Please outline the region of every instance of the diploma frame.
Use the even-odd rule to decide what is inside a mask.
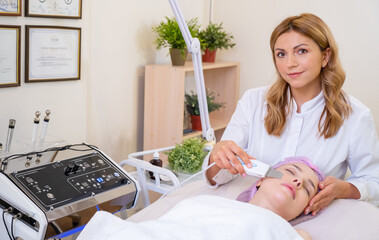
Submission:
[[[5,49],[6,48],[11,49],[12,52],[10,57],[17,60],[13,62],[15,63],[6,62],[5,64],[11,63],[10,64],[7,68],[14,72],[10,74],[14,76],[14,78],[13,79],[5,80],[5,81],[0,79],[0,88],[7,87],[11,87],[20,86],[20,56],[21,56],[20,52],[21,38],[20,39],[21,33],[21,26],[1,25],[0,26],[0,32],[5,32],[10,31],[8,32],[16,31],[16,42],[12,42],[8,45],[13,45],[8,47],[6,43]],[[0,63],[7,60],[7,56],[5,56],[0,53]],[[16,45],[15,49],[12,47]],[[0,70],[2,70],[1,67],[1,63],[0,66]],[[1,77],[3,75],[1,74],[0,74]],[[3,56],[3,59],[1,59],[2,57]]]
[[[20,0],[0,0],[0,16],[21,16],[21,12],[22,6],[21,8],[22,1]],[[17,6],[15,5],[16,3],[17,5]],[[12,11],[9,11],[10,10]]]
[[[82,19],[82,0],[39,0],[37,5],[35,6],[31,4],[31,1],[37,1],[35,0],[25,0],[25,16],[28,17],[36,17],[57,18],[78,19]],[[73,15],[66,14],[62,13],[59,12],[59,10],[53,9],[49,6],[47,5],[49,4],[57,2],[57,1],[66,3],[65,4],[66,10],[68,13],[70,10],[74,10],[76,9],[78,10],[77,14]],[[46,9],[44,7],[44,5],[46,5]],[[45,10],[47,9],[49,10],[47,11]]]
[[[55,81],[78,80],[80,79],[81,60],[81,28],[56,26],[48,26],[26,25],[26,32],[25,36],[26,40],[25,49],[25,83],[38,82]],[[58,43],[63,42],[62,46],[56,46],[54,42]],[[46,43],[48,45],[42,45]]]

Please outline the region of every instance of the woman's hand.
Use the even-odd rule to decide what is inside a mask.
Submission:
[[[323,181],[319,183],[320,192],[315,195],[310,201],[308,207],[305,209],[304,214],[312,213],[312,215],[316,215],[319,211],[325,208],[335,199],[359,199],[360,195],[359,191],[354,185],[350,183],[336,178],[331,176],[327,176]]]
[[[242,165],[238,159],[237,156],[245,163],[247,167],[251,167],[250,159],[256,159],[249,155],[243,150],[233,141],[225,140],[226,141],[221,141],[216,144],[213,148],[209,160],[209,164],[215,162],[217,165],[208,170],[207,175],[210,180],[217,174],[220,169],[226,169],[232,174],[236,174],[238,173],[244,176],[246,175],[245,171]]]

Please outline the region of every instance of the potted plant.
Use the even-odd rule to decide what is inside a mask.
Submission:
[[[158,26],[153,27],[153,29],[158,35],[157,39],[154,42],[157,49],[164,47],[168,47],[170,48],[169,52],[172,60],[172,65],[177,66],[184,65],[187,53],[187,47],[181,32],[178,24],[175,18],[171,18],[165,17],[166,21],[161,21]],[[188,27],[192,37],[197,37],[199,33],[200,24],[199,26],[198,21],[199,19],[195,18],[188,21],[187,22]]]
[[[192,129],[196,131],[200,131],[202,130],[200,117],[200,113],[197,94],[192,91],[189,93],[191,94],[185,93],[185,103],[186,109],[190,115],[192,124]],[[214,92],[207,89],[206,88],[206,92],[208,111],[209,113],[219,109],[225,107],[225,103],[221,103],[215,102],[215,99]]]
[[[201,168],[204,159],[207,153],[204,150],[205,141],[200,138],[192,138],[184,140],[181,144],[177,144],[174,149],[173,149],[167,153],[168,157],[169,167],[174,171],[186,173],[193,173],[198,172]]]
[[[206,28],[200,31],[199,36],[201,42],[201,46],[204,53],[202,57],[203,62],[215,62],[215,58],[217,49],[226,49],[233,48],[236,44],[232,41],[234,37],[229,33],[225,31],[222,25],[224,23],[217,24],[211,22]]]

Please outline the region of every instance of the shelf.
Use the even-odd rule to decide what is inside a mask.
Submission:
[[[186,77],[194,71],[192,62],[188,62],[183,66],[159,65],[147,65],[145,69],[144,126],[144,150],[146,150],[174,145],[188,138],[202,135],[201,131],[183,135],[184,98]],[[225,108],[219,111],[215,111],[210,114],[210,123],[215,132],[216,137],[221,136],[223,131],[227,125],[236,107],[239,95],[239,62],[217,62],[215,63],[203,63],[203,68],[205,87],[215,92],[216,102],[226,102]]]
[[[239,67],[239,63],[237,62],[225,62],[219,61],[221,62],[209,63],[202,63],[202,66],[203,70],[220,69],[220,68],[235,67],[237,64]],[[165,68],[170,69],[174,69],[181,70],[187,72],[189,72],[194,71],[193,64],[191,61],[187,61],[184,66],[173,66],[168,64],[156,65],[148,65],[145,67],[152,67],[164,69]]]
[[[191,132],[183,135],[183,140],[189,139],[190,138],[202,136],[202,131],[193,131],[195,132]],[[215,132],[220,130],[224,130],[226,128],[227,124],[224,125],[215,127],[213,127],[213,129]]]

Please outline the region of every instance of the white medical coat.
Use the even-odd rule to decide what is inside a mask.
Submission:
[[[250,155],[261,161],[273,165],[290,156],[307,156],[327,176],[333,176],[343,180],[349,166],[351,173],[347,180],[358,188],[362,200],[368,201],[379,206],[379,142],[372,115],[369,109],[354,97],[348,96],[353,110],[351,115],[346,119],[336,135],[330,138],[319,137],[318,123],[325,105],[325,100],[322,91],[318,96],[302,105],[301,113],[297,113],[297,105],[293,102],[292,114],[287,117],[287,122],[284,131],[280,137],[269,135],[264,126],[264,120],[267,110],[267,103],[265,99],[266,87],[262,87],[248,90],[239,101],[235,112],[223,135],[222,140],[232,140]],[[232,180],[231,174],[226,170],[221,170],[214,178],[218,185]],[[204,160],[203,169],[208,165],[208,157]]]

